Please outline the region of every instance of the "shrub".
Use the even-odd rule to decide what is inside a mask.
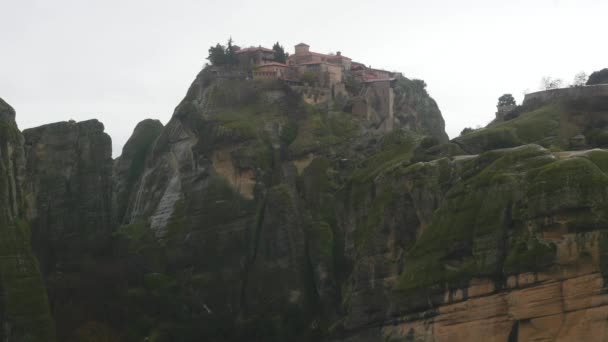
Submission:
[[[608,84],[608,68],[604,68],[604,69],[594,72],[590,75],[587,81],[586,85],[607,84]]]
[[[306,84],[310,86],[312,86],[316,85],[317,81],[317,77],[313,72],[307,71],[308,72],[304,72],[301,76],[301,81]]]
[[[465,127],[461,132],[460,134],[461,136],[472,132],[476,130],[470,127]]]
[[[504,106],[516,105],[516,102],[512,94],[505,94],[498,98],[498,105],[499,107]]]

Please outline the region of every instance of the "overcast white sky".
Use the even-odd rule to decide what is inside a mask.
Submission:
[[[497,99],[503,93],[512,93],[520,103],[525,90],[536,91],[543,76],[560,77],[569,82],[580,71],[591,72],[608,66],[608,1],[604,0],[350,0],[264,1],[144,0],[0,0],[0,96],[17,110],[18,125],[23,129],[57,121],[97,118],[104,123],[114,142],[114,155],[118,156],[136,123],[145,118],[156,118],[166,123],[205,60],[209,46],[226,40],[230,35],[239,46],[257,45],[270,46],[278,40],[292,53],[294,44],[305,42],[311,45],[311,50],[321,52],[341,51],[344,55],[374,67],[402,71],[406,77],[425,79],[429,92],[437,101],[445,119],[447,133],[454,138],[466,126],[484,125],[493,118]]]

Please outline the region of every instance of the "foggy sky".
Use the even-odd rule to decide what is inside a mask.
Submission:
[[[445,119],[447,133],[454,138],[466,126],[486,125],[494,116],[497,99],[502,93],[513,93],[519,104],[525,91],[538,90],[542,76],[560,77],[569,83],[579,71],[591,72],[608,66],[607,0],[518,0],[506,1],[484,0],[426,0],[282,1],[106,0],[0,0],[0,96],[16,109],[18,125],[23,129],[57,121],[100,119],[113,139],[114,156],[118,156],[137,122],[147,118],[156,118],[166,123],[196,75],[205,63],[209,46],[232,37],[238,46],[260,45],[269,47],[278,40],[291,53],[295,44],[306,41],[312,50],[323,53],[340,51],[354,60],[379,68],[400,71],[408,78],[420,78],[426,81],[430,95],[437,101]]]

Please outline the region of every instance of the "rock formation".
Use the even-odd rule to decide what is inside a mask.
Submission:
[[[605,97],[556,99],[518,106],[502,120],[448,142],[439,108],[420,82],[397,77],[389,94],[381,87],[321,103],[307,100],[301,90],[275,80],[244,80],[219,77],[206,68],[198,75],[167,125],[149,119],[138,124],[118,160],[111,161],[110,140],[99,121],[63,122],[26,130],[23,138],[14,124],[12,108],[1,102],[0,169],[0,220],[6,241],[20,241],[2,249],[25,258],[31,295],[27,313],[5,303],[21,298],[10,291],[22,279],[4,267],[0,269],[2,338],[18,342],[26,331],[36,331],[31,339],[52,341],[56,325],[58,340],[163,341],[453,341],[606,340],[607,299],[604,289],[608,220],[608,155],[605,138],[608,107]],[[31,243],[42,270],[50,305],[29,244],[29,230],[31,226]],[[381,106],[392,101],[391,111]]]
[[[25,176],[25,160],[23,148],[23,137],[17,128],[15,121],[15,111],[0,98],[0,262],[0,330],[0,338],[4,341],[16,342],[21,341],[54,341],[55,333],[54,323],[51,317],[44,283],[35,258],[31,250],[30,242],[31,228],[26,219],[25,210],[25,198],[23,188],[23,180]]]

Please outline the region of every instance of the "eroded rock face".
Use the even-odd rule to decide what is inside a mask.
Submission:
[[[553,272],[525,273],[508,277],[505,288],[498,290],[492,281],[474,281],[470,287],[448,291],[444,295],[445,302],[434,310],[394,319],[392,323],[377,331],[377,335],[396,341],[459,341],[463,340],[496,341],[533,341],[537,340],[558,341],[581,341],[586,340],[603,341],[607,340],[608,297],[605,293],[604,277],[600,270],[600,257],[597,242],[605,240],[603,233],[596,231],[582,234],[565,234],[551,239],[558,239],[558,255],[564,255],[564,259],[558,258],[557,262],[564,266],[559,271]],[[584,253],[589,259],[580,259],[580,253]]]
[[[176,289],[197,288],[193,301],[186,303],[193,315],[188,318],[213,323],[208,314],[219,319],[231,333],[223,336],[226,341],[257,333],[267,339],[311,340],[323,337],[349,341],[418,340],[477,338],[499,339],[526,335],[525,318],[513,319],[509,302],[475,304],[497,313],[489,318],[474,315],[459,318],[457,313],[470,299],[501,300],[530,285],[512,285],[513,279],[527,276],[542,277],[542,284],[570,280],[555,270],[566,265],[563,246],[605,228],[606,177],[603,150],[556,155],[539,145],[529,145],[466,156],[460,142],[437,145],[446,140],[431,98],[421,102],[420,90],[407,82],[394,95],[398,128],[379,134],[367,118],[310,107],[288,88],[276,84],[225,80],[216,82],[203,72],[198,76],[172,118],[156,140],[132,195],[121,230],[130,242],[139,230],[151,232],[161,252],[148,267],[174,281]],[[577,262],[572,278],[598,273],[587,271],[585,259],[571,254],[569,262]],[[200,338],[219,338],[208,328],[201,327]],[[566,233],[573,234],[567,243],[558,239]],[[265,92],[282,92],[281,96],[264,96]],[[161,323],[169,319],[158,314],[154,319]],[[462,323],[469,328],[448,330]]]
[[[62,122],[25,130],[26,176],[26,185],[25,189],[28,212],[28,217],[32,223],[32,236],[34,249],[39,257],[44,273],[51,273],[73,262],[76,255],[93,254],[103,246],[112,232],[111,199],[112,174],[111,139],[104,131],[103,124],[95,120],[80,122]]]
[[[114,197],[115,222],[122,223],[135,185],[145,168],[146,159],[148,152],[152,147],[156,139],[160,134],[163,128],[162,122],[155,120],[147,119],[137,124],[132,135],[123,148],[122,154],[114,163],[113,177],[114,185],[113,193]]]
[[[221,325],[231,332],[223,336],[223,340],[237,340],[271,324],[270,332],[258,332],[264,338],[307,340],[320,338],[342,315],[342,287],[348,283],[351,265],[357,256],[352,249],[352,232],[339,227],[339,211],[343,205],[338,191],[354,167],[368,157],[382,151],[388,151],[380,160],[384,163],[405,151],[407,162],[423,134],[436,135],[437,142],[446,140],[441,114],[427,93],[413,94],[401,88],[395,105],[402,121],[388,133],[377,129],[369,119],[341,111],[337,106],[312,107],[288,86],[277,82],[268,82],[216,79],[205,70],[198,75],[170,121],[158,136],[147,154],[145,165],[132,188],[119,231],[130,244],[139,245],[137,231],[150,232],[159,245],[154,249],[162,252],[144,261],[149,274],[158,273],[175,280],[179,294],[190,288],[198,288],[193,301],[182,303],[196,314],[188,318],[209,322],[208,312],[223,319]],[[363,176],[371,179],[384,170],[383,165],[370,164]],[[212,329],[201,326],[199,338],[218,339]],[[168,319],[161,314],[155,317],[158,326]],[[414,239],[415,233],[407,233],[407,239]],[[417,219],[407,216],[407,222]]]
[[[376,247],[368,246],[359,259],[364,271],[354,280],[346,323],[349,330],[368,325],[367,337],[355,333],[351,340],[438,341],[481,340],[498,341],[530,341],[541,337],[551,341],[584,340],[595,334],[602,341],[606,327],[602,314],[606,311],[603,291],[606,248],[605,242],[607,181],[605,159],[608,155],[602,150],[553,154],[539,146],[530,145],[511,149],[491,151],[481,155],[432,161],[398,168],[375,182],[376,201],[385,198],[385,210],[379,214],[366,213],[378,220],[372,227],[381,227],[375,235],[386,234],[387,238],[379,238]],[[419,221],[400,225],[418,236],[400,245],[383,245],[396,239],[390,228],[397,216],[392,210],[394,203],[399,204],[405,192],[413,202],[400,208],[401,213],[414,210]],[[380,282],[384,287],[373,287]]]
[[[24,167],[25,163],[23,147],[23,138],[14,120],[15,112],[7,103],[0,99],[0,324],[0,339],[13,342],[24,341],[55,341],[54,323],[50,314],[46,291],[36,260],[31,250],[30,241],[30,227],[24,216],[25,209],[23,191]]]
[[[114,228],[112,217],[112,177],[111,139],[104,131],[104,125],[96,120],[80,122],[62,122],[24,130],[26,160],[24,190],[27,211],[26,215],[31,225],[31,237],[33,249],[38,259],[45,278],[53,315],[57,322],[58,339],[66,341],[74,338],[74,331],[86,322],[109,316],[104,311],[109,309],[109,300],[104,299],[112,293],[111,284],[119,281],[110,276],[119,273],[120,265],[109,266],[108,258],[111,248],[111,238]]]
[[[370,129],[377,129],[387,133],[397,129],[406,129],[434,137],[439,142],[444,143],[448,141],[448,137],[444,130],[445,126],[441,113],[435,101],[430,97],[425,88],[426,84],[420,80],[411,80],[398,75],[393,81],[368,82],[363,87],[360,95],[352,97],[352,113],[364,117],[366,126]]]
[[[313,106],[290,87],[278,82],[219,79],[205,70],[198,75],[167,126],[148,119],[138,125],[119,159],[112,163],[109,139],[98,121],[53,124],[26,131],[24,143],[17,130],[8,130],[0,155],[6,181],[0,189],[0,206],[10,227],[5,236],[21,231],[21,218],[31,219],[34,249],[40,258],[61,341],[103,336],[106,340],[207,341],[450,341],[473,340],[505,341],[605,339],[606,302],[604,291],[608,220],[608,153],[604,149],[554,152],[545,147],[569,141],[563,132],[591,134],[585,123],[604,119],[603,101],[579,107],[572,103],[561,103],[447,143],[440,112],[419,81],[396,80],[391,127],[387,128],[379,106],[374,117],[361,117],[336,103]],[[575,108],[591,109],[586,121],[571,110]],[[542,130],[526,130],[526,123],[540,124]],[[10,121],[12,110],[0,111]],[[602,140],[600,130],[592,141]]]

